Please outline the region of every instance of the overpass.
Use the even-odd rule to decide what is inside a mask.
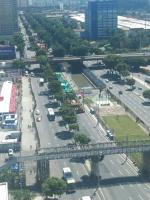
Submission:
[[[71,56],[59,57],[47,56],[49,57],[49,61],[53,63],[66,62],[79,61],[83,61],[81,62],[85,61],[100,60],[104,59],[108,54],[103,54],[101,55],[97,55],[81,56]],[[135,52],[131,52],[129,53],[113,54],[110,55],[114,55],[119,56],[123,58],[142,57],[148,57],[150,56],[150,52],[140,53]],[[36,58],[32,58],[28,59],[24,58],[23,61],[26,63],[36,63]]]
[[[118,141],[101,143],[82,145],[77,145],[73,144],[68,146],[68,145],[60,147],[43,148],[36,151],[34,155],[30,155],[14,157],[11,161],[6,162],[4,166],[0,167],[0,171],[6,167],[8,167],[17,162],[19,165],[24,166],[25,161],[26,162],[30,162],[35,161],[37,162],[37,176],[39,181],[40,181],[44,180],[47,176],[48,178],[50,173],[49,171],[50,167],[49,166],[50,160],[67,159],[76,159],[74,158],[82,159],[82,157],[85,161],[86,159],[90,160],[91,166],[91,174],[97,177],[99,177],[100,174],[99,169],[99,162],[103,160],[104,156],[108,155],[119,154],[123,154],[142,152],[143,154],[143,168],[150,176],[150,140],[141,140],[137,141]],[[21,171],[21,175],[23,176],[22,173]]]
[[[39,149],[37,153],[35,155],[25,156],[20,156],[15,158],[17,162],[35,161],[44,160],[55,160],[59,159],[78,158],[82,158],[89,159],[93,157],[109,155],[116,154],[144,152],[149,152],[150,150],[150,140],[142,140],[136,141],[138,140],[134,141],[124,141],[100,143],[93,144],[79,145],[72,144],[71,146],[53,147],[49,148],[45,148]]]
[[[61,57],[57,57],[51,56],[53,55],[48,56],[49,60],[49,62],[53,63],[68,62],[79,61],[83,62],[84,61],[101,60],[105,58],[108,54],[103,54],[101,55],[97,55],[81,56],[69,56]],[[120,56],[120,57],[125,58],[129,58],[136,57],[134,58],[141,57],[148,57],[150,56],[150,52],[140,53],[135,52],[132,52],[128,53],[114,54],[110,54],[113,55]],[[34,58],[25,58],[21,59],[24,60],[22,61],[28,64],[33,64],[37,63],[36,58],[37,57],[32,57]],[[6,60],[0,61],[0,66],[4,67],[6,64],[10,65],[16,60],[18,60],[16,59],[14,60]]]

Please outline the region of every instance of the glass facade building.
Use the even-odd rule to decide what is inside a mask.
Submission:
[[[18,30],[18,24],[17,7],[17,0],[0,0],[0,36],[11,36],[15,34]]]
[[[117,0],[94,0],[88,2],[88,6],[87,8],[85,22],[86,34],[87,38],[91,40],[95,40],[109,37],[112,33],[113,30],[117,29]]]

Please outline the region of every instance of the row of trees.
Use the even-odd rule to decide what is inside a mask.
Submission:
[[[130,31],[129,34],[126,34],[126,32],[120,29],[117,29],[112,35],[108,42],[113,51],[119,52],[131,50],[138,50],[143,48],[149,46],[150,42],[149,40],[150,36],[150,31],[148,30],[141,29],[135,30]]]
[[[64,56],[65,54],[78,56],[78,55],[82,56],[86,55],[90,52],[93,53],[93,52],[97,53],[99,50],[98,48],[90,44],[91,43],[85,40],[82,40],[77,36],[69,25],[67,21],[63,18],[58,20],[59,19],[49,19],[45,17],[45,16],[28,13],[26,13],[26,17],[28,21],[34,29],[35,31],[38,35],[41,40],[44,41],[48,48],[52,47],[54,56]]]
[[[24,54],[24,48],[25,46],[23,38],[23,34],[20,32],[18,32],[13,38],[11,42],[12,45],[16,45],[17,47],[17,49],[20,53],[21,58]]]
[[[139,71],[141,65],[142,66],[146,66],[150,64],[150,59],[148,58],[137,57],[121,58],[120,56],[116,56],[116,55],[111,54],[107,56],[103,59],[103,63],[104,62],[107,69],[110,69],[110,73],[112,73],[112,74],[116,72],[117,72],[121,75],[124,76],[128,75],[128,71]]]

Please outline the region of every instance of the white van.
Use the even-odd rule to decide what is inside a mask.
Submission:
[[[10,157],[11,159],[14,155],[13,149],[9,149],[8,152],[9,159]]]
[[[89,196],[84,196],[80,199],[83,200],[91,200],[91,197]]]

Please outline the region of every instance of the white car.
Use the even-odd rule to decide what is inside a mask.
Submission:
[[[35,75],[34,72],[31,72],[30,75],[32,77],[36,76]]]
[[[9,149],[8,152],[9,159],[10,157],[11,159],[14,155],[14,153],[13,149]]]
[[[36,115],[40,115],[40,111],[37,109],[35,113]]]
[[[89,196],[84,196],[80,199],[83,200],[91,200],[91,197]]]

